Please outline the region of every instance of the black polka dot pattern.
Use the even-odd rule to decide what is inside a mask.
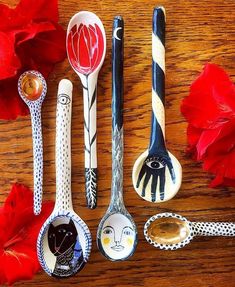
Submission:
[[[64,93],[58,95],[57,106],[56,129],[56,189],[57,187],[56,196],[56,207],[60,210],[67,210],[72,209],[71,194],[71,113],[72,99],[72,95],[68,95]]]
[[[47,91],[47,87],[46,82],[43,76],[39,72],[31,70],[32,71],[27,71],[21,75],[18,81],[18,90],[21,97],[30,109],[32,127],[33,149],[33,154],[34,162],[33,166],[34,174],[34,212],[37,216],[41,211],[42,200],[43,186],[43,143],[42,138],[41,115],[41,107],[45,97]],[[31,101],[24,97],[21,87],[21,82],[26,74],[32,74],[37,76],[41,81],[43,86],[43,90],[41,95],[39,99],[35,101]]]
[[[235,236],[235,225],[234,223],[226,222],[193,222],[192,225],[195,237],[196,236]]]

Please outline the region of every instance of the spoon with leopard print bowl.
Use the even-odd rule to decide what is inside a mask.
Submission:
[[[151,217],[145,224],[144,229],[144,234],[147,241],[151,244],[160,249],[167,250],[175,250],[181,248],[190,243],[191,240],[196,236],[235,236],[235,223],[229,222],[190,222],[184,217],[180,215],[172,213],[161,213]]]
[[[58,91],[57,104],[56,133],[56,203],[53,211],[42,227],[39,234],[37,242],[37,252],[39,261],[45,272],[51,276],[62,278],[68,277],[73,275],[83,268],[89,257],[91,249],[91,234],[86,224],[74,211],[72,206],[71,187],[71,122],[72,100],[72,83],[65,79],[60,82]]]
[[[23,100],[29,108],[31,116],[32,131],[33,145],[33,155],[34,161],[33,165],[34,179],[34,214],[36,215],[40,214],[41,210],[42,203],[43,171],[43,142],[42,138],[41,115],[41,107],[46,95],[47,89],[46,81],[45,80],[41,73],[37,71],[31,70],[27,71],[21,75],[18,81],[18,90],[19,94]]]

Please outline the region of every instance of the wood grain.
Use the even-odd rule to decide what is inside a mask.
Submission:
[[[167,12],[166,61],[166,133],[168,149],[179,159],[183,168],[183,181],[181,190],[175,198],[168,202],[160,204],[151,204],[140,199],[133,189],[131,178],[132,167],[136,158],[148,145],[150,129],[151,103],[151,27],[152,9],[158,3],[152,0],[118,1],[107,0],[93,1],[59,0],[60,22],[66,30],[71,15],[80,10],[89,10],[97,13],[104,23],[107,35],[107,53],[103,68],[100,73],[98,91],[98,150],[99,180],[98,207],[94,210],[87,210],[85,203],[84,181],[83,124],[83,114],[82,91],[80,81],[70,67],[67,60],[56,66],[48,81],[48,92],[43,108],[44,164],[44,199],[55,199],[55,160],[54,156],[56,95],[59,80],[65,77],[73,81],[74,86],[72,133],[72,181],[73,199],[75,211],[86,221],[92,233],[93,247],[89,264],[76,276],[67,280],[56,280],[41,272],[31,281],[16,284],[16,286],[68,286],[77,284],[81,287],[106,286],[120,287],[135,286],[188,287],[235,286],[235,238],[198,238],[185,248],[174,252],[156,250],[145,241],[143,234],[143,223],[155,213],[166,211],[178,212],[192,221],[201,220],[235,221],[235,188],[208,189],[211,176],[203,171],[200,165],[185,155],[186,141],[186,123],[180,112],[180,101],[188,94],[190,85],[207,61],[219,64],[235,79],[234,61],[235,57],[235,4],[234,0],[203,0],[199,1],[169,0],[162,0],[160,4],[165,6]],[[124,133],[125,139],[124,178],[124,190],[126,206],[138,225],[139,243],[135,254],[129,261],[114,263],[107,261],[98,251],[95,243],[97,226],[109,203],[111,176],[111,38],[113,16],[121,14],[125,21],[125,72]],[[0,183],[1,187],[0,202],[4,201],[9,191],[11,182],[18,181],[32,187],[32,147],[30,117],[26,117],[13,121],[0,121],[0,170],[1,174]],[[15,6],[16,0],[5,0],[4,2]]]

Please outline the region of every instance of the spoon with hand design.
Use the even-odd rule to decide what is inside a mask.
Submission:
[[[81,11],[73,16],[70,21],[67,30],[67,38],[66,42],[68,59],[73,69],[80,78],[83,88],[84,116],[84,130],[85,152],[85,186],[87,205],[89,208],[94,209],[97,204],[97,161],[96,138],[97,138],[96,115],[97,109],[96,105],[97,97],[97,83],[98,75],[104,61],[106,50],[106,40],[105,31],[102,22],[94,13],[86,11]]]
[[[173,198],[180,188],[182,177],[182,169],[178,160],[167,150],[165,142],[165,114],[164,109],[165,87],[165,11],[163,7],[156,7],[153,12],[152,43],[152,117],[151,132],[149,148],[143,153],[139,157],[136,161],[133,168],[132,177],[134,187],[137,193],[144,199],[151,202],[162,202]]]
[[[126,260],[134,253],[137,243],[137,229],[132,217],[126,209],[124,205],[123,196],[123,48],[124,26],[123,19],[119,16],[114,18],[113,26],[112,49],[112,118],[112,186],[110,203],[107,211],[100,223],[97,232],[97,245],[102,254],[107,258],[112,261]]]
[[[72,204],[71,187],[71,123],[72,101],[72,83],[68,80],[62,79],[59,84],[57,103],[56,128],[56,201],[54,209],[52,213],[43,225],[39,233],[37,244],[37,251],[39,262],[46,273],[51,276],[62,278],[72,276],[83,268],[89,257],[91,249],[91,234],[85,222],[74,212]]]
[[[190,222],[184,217],[180,215],[172,213],[161,213],[153,216],[145,223],[144,230],[144,234],[147,241],[155,247],[165,250],[175,250],[181,248],[190,243],[191,240],[196,236],[235,236],[235,223],[225,222]]]
[[[33,155],[34,163],[33,161],[34,183],[34,214],[37,215],[41,213],[43,186],[43,142],[42,138],[41,115],[41,107],[45,97],[47,91],[47,87],[46,82],[42,74],[37,71],[29,70],[31,71],[27,71],[21,75],[18,81],[18,90],[19,94],[23,100],[29,108],[31,116],[32,133],[33,143]]]

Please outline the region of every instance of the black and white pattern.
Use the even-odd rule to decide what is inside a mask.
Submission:
[[[161,213],[155,215],[148,219],[144,226],[144,235],[148,243],[152,244],[154,247],[165,250],[175,250],[183,247],[190,243],[192,239],[196,236],[235,236],[235,223],[229,222],[190,222],[184,217],[180,215],[173,213]],[[158,220],[160,218],[176,218],[182,221],[187,223],[187,227],[189,232],[187,237],[182,242],[175,244],[160,244],[152,240],[148,234],[148,229],[151,223]]]
[[[97,190],[97,142],[96,144],[97,136],[97,125],[96,123],[97,119],[96,115],[97,107],[97,86],[96,88],[97,79],[94,78],[94,75],[80,75],[83,86],[84,115],[84,129],[85,151],[85,186],[87,205],[89,208],[93,209],[96,207],[97,195],[96,196]]]
[[[41,229],[38,237],[37,246],[37,252],[39,261],[42,267],[50,276],[63,277],[71,276],[83,268],[89,257],[92,243],[90,231],[84,221],[73,211],[71,191],[71,123],[72,101],[72,83],[67,80],[62,80],[59,85],[57,104],[56,135],[56,201],[54,209],[51,215],[44,224]],[[58,256],[49,245],[48,235],[50,226],[53,225],[56,229],[59,225],[63,230],[70,223],[77,228],[77,237],[76,242],[73,246],[74,255],[71,258],[71,249]],[[55,250],[59,250],[58,246],[55,243]],[[59,247],[64,247],[62,243]],[[78,251],[81,247],[82,251]],[[66,231],[71,232],[71,230]]]
[[[162,202],[170,199],[178,192],[181,182],[181,166],[177,160],[167,149],[165,143],[165,109],[164,105],[165,97],[165,11],[163,7],[154,8],[153,18],[152,35],[152,117],[150,143],[147,151],[138,158],[134,166],[132,175],[133,179],[134,187],[138,194],[147,201],[156,202]]]
[[[42,202],[43,184],[43,142],[42,137],[41,114],[41,107],[46,95],[47,90],[47,86],[44,78],[40,73],[36,71],[31,70],[27,71],[21,75],[18,81],[18,90],[21,97],[29,108],[31,116],[32,131],[33,147],[33,157],[34,163],[33,161],[34,184],[34,214],[38,215],[41,211]],[[34,75],[39,78],[42,84],[43,88],[41,96],[37,100],[33,101],[27,99],[24,95],[22,88],[22,80],[25,76],[30,74]]]

